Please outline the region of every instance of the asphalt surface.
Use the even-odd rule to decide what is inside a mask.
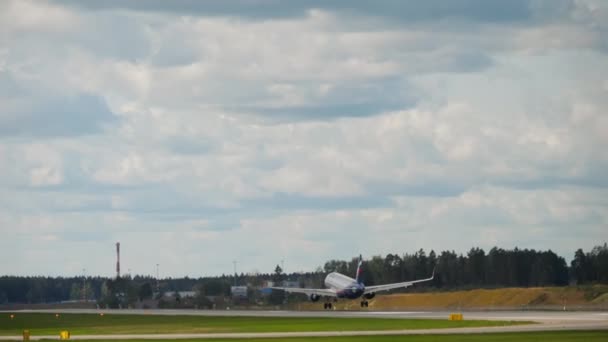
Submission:
[[[467,334],[513,332],[560,331],[585,330],[606,330],[608,337],[608,312],[563,312],[541,311],[473,311],[464,313],[464,319],[478,320],[532,321],[539,324],[497,327],[430,329],[408,330],[370,331],[337,331],[315,332],[245,333],[148,334],[118,335],[83,335],[71,336],[72,340],[84,340],[113,339],[117,340],[128,339],[196,339],[219,338],[249,338],[345,336],[404,335],[437,334]],[[367,317],[403,319],[419,318],[442,319],[447,319],[451,311],[418,311],[398,312],[388,311],[384,312],[370,311],[258,311],[218,310],[34,310],[30,311],[26,310],[21,312],[78,313],[94,313],[164,315],[228,316],[283,317]],[[46,339],[57,339],[59,336],[32,336],[31,340]],[[0,336],[0,340],[12,340],[21,339],[21,336]]]

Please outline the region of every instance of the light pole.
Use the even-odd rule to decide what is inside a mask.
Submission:
[[[156,267],[156,282],[157,292],[160,297],[160,293],[159,276],[159,265],[157,262]]]
[[[281,259],[281,267],[283,274],[284,278],[283,282],[283,286],[287,285],[286,284],[287,278],[284,266],[284,259],[285,258]],[[284,303],[286,306],[288,297],[287,291],[283,291],[284,293]]]
[[[83,268],[83,281],[82,294],[82,298],[86,303],[86,270],[87,269]]]
[[[237,268],[236,270],[237,261],[235,260],[233,260],[234,268],[234,285],[236,288],[237,284]]]

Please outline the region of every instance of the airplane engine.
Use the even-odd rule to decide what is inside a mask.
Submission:
[[[315,294],[311,294],[309,297],[310,301],[312,302],[316,302],[320,300],[321,296]]]
[[[368,293],[364,295],[364,298],[369,300],[375,297],[375,293]]]

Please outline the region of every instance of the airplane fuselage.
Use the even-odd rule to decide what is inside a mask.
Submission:
[[[336,272],[331,272],[325,279],[325,287],[335,290],[338,298],[355,299],[359,298],[364,294],[365,288],[364,284],[358,282],[354,279],[344,275]]]

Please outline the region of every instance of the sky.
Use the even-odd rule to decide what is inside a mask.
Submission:
[[[270,272],[283,260],[286,272],[313,271],[327,260],[424,250],[467,252],[471,247],[552,249],[569,262],[577,248],[589,249],[608,240],[608,1],[598,0],[542,0],[310,1],[244,0],[222,1],[161,0],[55,1],[3,0],[0,4],[0,275],[114,275],[114,243],[121,241],[122,272],[154,275],[158,263],[161,278],[230,274],[236,260],[238,273]]]

